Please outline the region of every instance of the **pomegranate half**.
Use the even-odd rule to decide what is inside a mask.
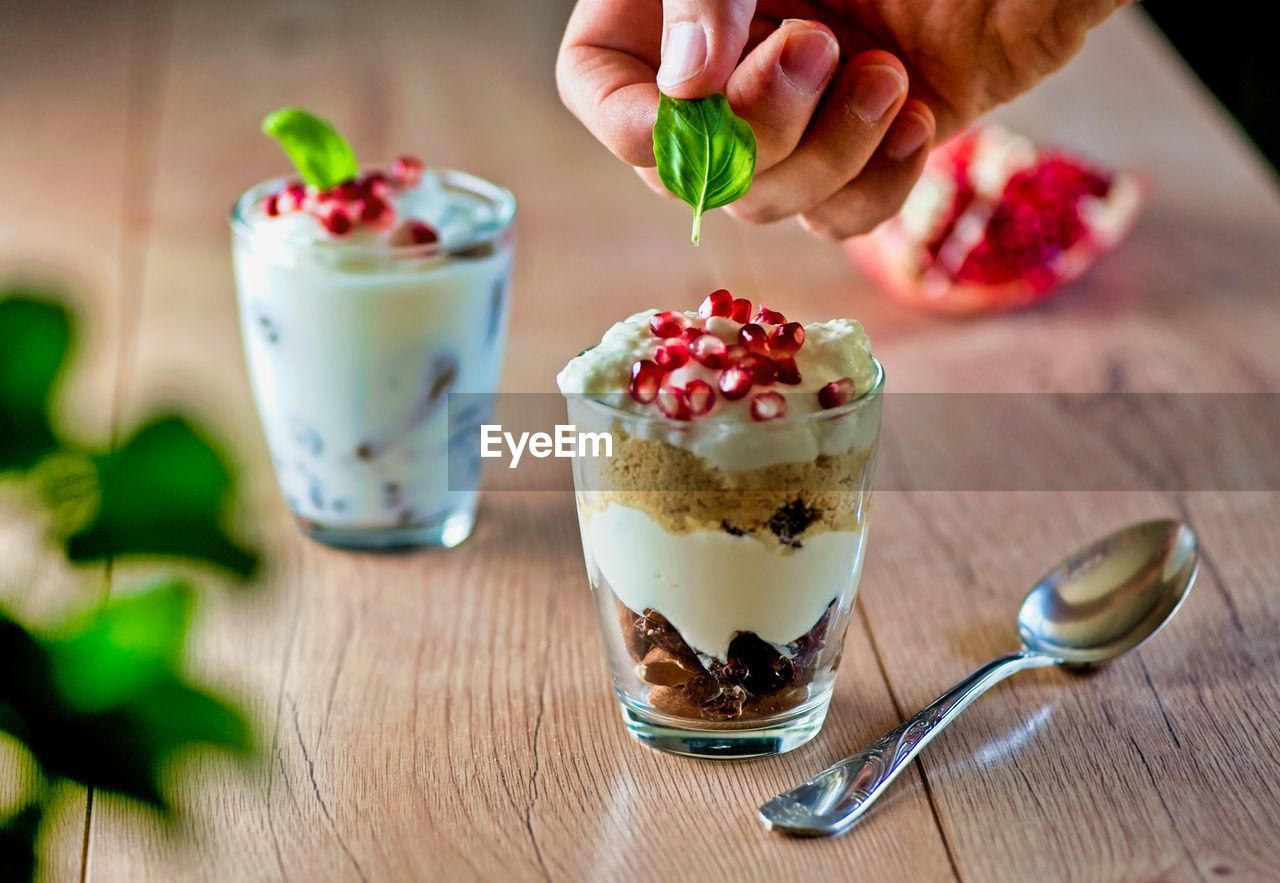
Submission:
[[[956,314],[1009,310],[1039,303],[1082,274],[1127,235],[1146,200],[1147,186],[1135,174],[1105,170],[1062,152],[1040,148],[1026,138],[994,125],[985,125],[962,132],[934,152],[899,214],[870,234],[847,241],[845,248],[850,260],[891,296],[912,306]]]

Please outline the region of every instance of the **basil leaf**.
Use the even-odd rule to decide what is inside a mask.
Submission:
[[[358,176],[358,165],[354,152],[348,143],[329,122],[305,111],[294,108],[286,108],[274,112],[266,117],[262,127],[265,134],[279,141],[305,182],[320,189],[328,189]]]
[[[667,189],[690,205],[694,211],[692,238],[694,244],[699,243],[702,214],[709,210],[729,204],[745,194],[749,188],[755,165],[756,145],[754,133],[745,121],[733,114],[725,96],[716,94],[702,99],[675,99],[662,94],[653,133],[653,145],[659,176]]]

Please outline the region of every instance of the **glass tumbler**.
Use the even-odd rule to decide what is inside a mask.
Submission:
[[[873,387],[846,405],[812,414],[766,422],[717,421],[709,417],[686,422],[626,411],[596,397],[568,396],[568,416],[578,432],[608,433],[612,444],[607,456],[574,458],[574,482],[585,560],[612,679],[626,727],[643,744],[669,752],[711,758],[739,758],[788,752],[815,737],[825,719],[862,568],[882,406],[883,370],[877,361]]]
[[[254,209],[266,194],[279,190],[284,178],[254,186],[237,201],[230,219],[242,336],[257,405],[281,490],[302,531],[326,544],[359,549],[458,545],[473,529],[478,495],[476,482],[449,482],[448,465],[451,436],[446,397],[452,392],[491,395],[497,389],[505,340],[513,249],[514,197],[508,190],[459,171],[426,170],[442,218],[440,243],[396,246],[374,236],[337,242],[277,235]]]

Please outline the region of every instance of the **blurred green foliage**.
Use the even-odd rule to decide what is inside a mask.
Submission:
[[[132,591],[114,588],[109,601],[73,612],[45,629],[34,629],[0,610],[0,731],[17,740],[36,762],[38,780],[0,822],[0,880],[27,880],[36,874],[40,827],[58,783],[66,781],[116,792],[163,811],[169,808],[163,787],[169,760],[177,753],[201,744],[244,753],[251,749],[250,729],[243,715],[227,701],[190,683],[182,669],[195,603],[194,589],[185,579],[163,578]],[[257,554],[228,535],[235,476],[208,433],[179,415],[161,415],[143,422],[116,450],[100,450],[66,438],[56,427],[56,391],[74,344],[72,318],[53,296],[26,289],[0,290],[0,479],[37,488],[24,499],[41,501],[50,509],[52,538],[72,561],[106,561],[138,556],[160,556],[210,565],[243,580],[254,574]]]

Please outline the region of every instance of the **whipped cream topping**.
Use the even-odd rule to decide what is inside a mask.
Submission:
[[[290,179],[278,179],[260,184],[246,192],[237,205],[235,217],[253,241],[255,250],[274,253],[287,263],[312,263],[329,268],[360,271],[388,268],[373,255],[390,255],[394,247],[414,244],[406,238],[406,227],[417,222],[429,228],[442,253],[494,238],[511,222],[515,208],[511,193],[465,173],[433,168],[424,170],[417,182],[379,188],[379,196],[390,208],[376,223],[358,222],[341,234],[331,231],[313,210],[283,207],[274,215],[267,212],[268,199],[276,194],[284,207],[288,199],[282,195]],[[343,206],[351,215],[359,211],[358,203]],[[316,188],[307,188],[308,200],[317,197]]]
[[[638,312],[611,327],[598,344],[571,360],[557,376],[558,389],[567,396],[584,396],[624,410],[661,419],[639,421],[624,428],[630,434],[662,440],[686,448],[723,469],[741,471],[785,463],[809,462],[821,454],[840,454],[871,440],[862,436],[870,422],[854,420],[804,420],[825,409],[818,392],[831,383],[846,377],[852,381],[852,397],[872,390],[880,377],[865,330],[851,318],[806,324],[804,342],[793,355],[800,381],[792,385],[775,382],[735,400],[722,395],[716,385],[721,371],[692,359],[666,375],[663,383],[682,388],[699,379],[717,391],[710,412],[686,422],[667,420],[655,402],[639,402],[629,392],[632,367],[638,360],[651,359],[662,341],[651,331],[650,320],[659,312],[653,309]],[[705,319],[693,311],[682,313],[688,324],[729,343],[737,343],[742,323],[718,315]],[[751,402],[759,392],[777,393],[786,398],[786,413],[784,418],[756,423]]]

